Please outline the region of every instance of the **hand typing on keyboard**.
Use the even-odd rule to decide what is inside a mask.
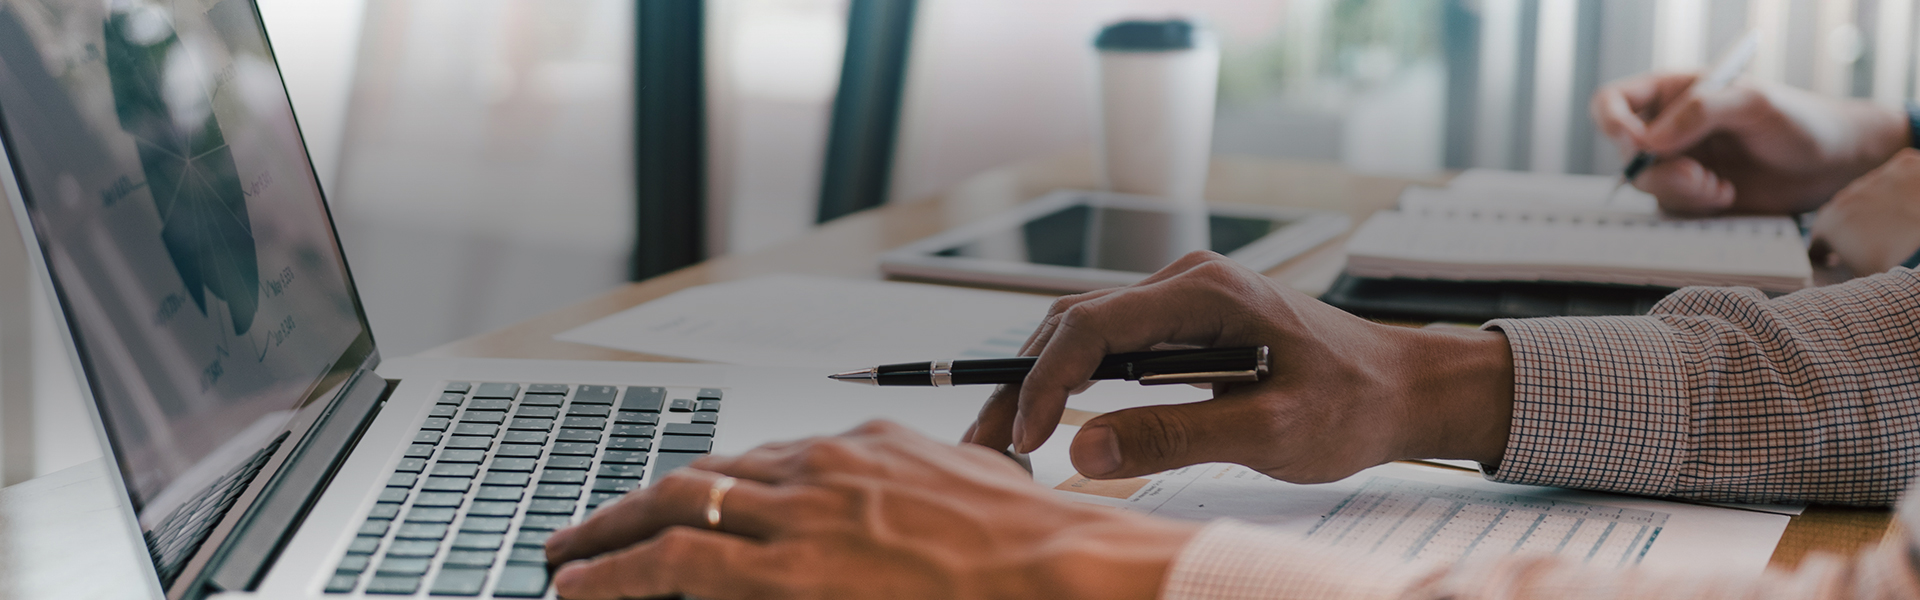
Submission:
[[[706,457],[601,509],[581,525],[553,533],[546,549],[550,563],[560,566],[553,583],[561,598],[584,600],[684,594],[705,599],[812,597],[851,598],[1003,597],[1116,598],[1154,594],[1179,549],[1199,526],[1070,502],[1035,484],[1024,470],[1004,456],[980,446],[937,443],[890,422],[873,422],[839,436],[765,445],[738,457]],[[739,478],[722,496],[720,530],[709,530],[707,508],[718,478]]]

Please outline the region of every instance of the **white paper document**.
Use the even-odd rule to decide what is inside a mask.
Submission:
[[[1081,477],[1072,467],[1065,450],[1078,427],[1064,426],[1032,458],[1035,480],[1074,500],[1177,519],[1203,520],[1230,517],[1297,534],[1304,542],[1408,560],[1450,560],[1525,552],[1554,554],[1608,567],[1711,568],[1753,573],[1764,570],[1790,518],[1786,515],[1673,502],[1637,497],[1491,482],[1474,473],[1397,462],[1372,468],[1336,483],[1310,485],[1288,484],[1235,464],[1202,464],[1133,479],[1101,481]]]
[[[1045,315],[1054,298],[1045,296],[934,285],[777,274],[686,289],[559,334],[556,339],[623,350],[724,363],[764,366],[797,366],[847,370],[901,362],[1014,356]]]

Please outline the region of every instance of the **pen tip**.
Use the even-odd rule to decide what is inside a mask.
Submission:
[[[856,383],[877,384],[877,373],[871,369],[860,370],[837,373],[828,375],[829,379],[839,381],[844,381]]]

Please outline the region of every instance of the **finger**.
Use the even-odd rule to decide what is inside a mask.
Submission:
[[[1189,342],[1199,338],[1214,339],[1220,331],[1219,316],[1230,311],[1206,305],[1220,295],[1205,293],[1207,287],[1239,275],[1244,269],[1222,258],[1196,267],[1176,277],[1145,286],[1133,287],[1078,306],[1064,315],[1054,339],[1043,350],[1021,387],[1013,435],[1016,452],[1030,453],[1044,443],[1057,425],[1067,398],[1089,380],[1097,366],[1108,354],[1142,350],[1161,342]]]
[[[712,455],[699,459],[689,465],[695,468],[767,484],[778,484],[788,482],[802,475],[802,471],[798,467],[799,456],[807,447],[821,438],[817,436],[795,441],[759,447],[737,456]]]
[[[1645,133],[1646,124],[1633,108],[1622,88],[1609,86],[1597,92],[1590,105],[1590,114],[1600,132],[1625,150],[1637,150],[1640,146],[1639,138]]]
[[[1656,197],[1661,208],[1667,212],[1682,215],[1712,215],[1729,210],[1735,203],[1736,191],[1732,183],[1723,179],[1696,160],[1685,156],[1665,157],[1646,169],[1634,182],[1635,186]]]
[[[998,450],[1007,448],[1012,444],[1011,431],[1017,411],[1020,384],[1009,384],[998,387],[983,404],[974,424],[967,442]]]
[[[1674,155],[1684,153],[1713,133],[1727,128],[1760,106],[1765,99],[1761,91],[1745,86],[1731,86],[1711,93],[1695,94],[1689,91],[1676,98],[1649,123],[1641,140],[1649,151],[1663,155]]]
[[[1083,426],[1072,442],[1069,452],[1076,470],[1089,477],[1105,479],[1138,476],[1205,462],[1255,462],[1256,458],[1249,450],[1255,446],[1283,443],[1261,428],[1270,420],[1253,413],[1259,409],[1247,399],[1223,397],[1213,400],[1184,404],[1130,408],[1096,417]]]
[[[604,506],[583,523],[556,532],[547,540],[546,553],[551,565],[597,556],[652,537],[668,528],[676,526],[706,526],[706,509],[714,483],[722,474],[689,468],[672,472],[651,485],[631,493],[620,501]],[[771,537],[781,524],[782,505],[789,496],[755,480],[737,479],[733,487],[725,494],[721,508],[723,530],[753,538]]]
[[[595,559],[565,565],[554,575],[553,584],[558,596],[572,600],[592,600],[667,596],[676,594],[717,600],[765,596],[770,587],[764,578],[770,576],[765,567],[767,551],[763,546],[730,534],[677,526],[665,531],[659,537]]]

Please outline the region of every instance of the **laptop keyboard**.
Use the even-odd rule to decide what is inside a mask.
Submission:
[[[416,431],[412,442],[326,585],[326,593],[524,598],[550,597],[544,543],[553,531],[578,522],[597,508],[640,486],[649,471],[660,474],[682,467],[710,452],[722,400],[722,390],[631,386],[451,382]]]

